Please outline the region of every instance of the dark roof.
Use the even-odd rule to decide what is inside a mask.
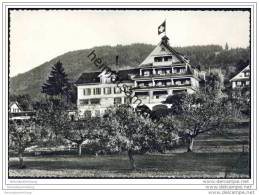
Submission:
[[[77,79],[76,84],[80,84],[95,83],[100,83],[100,77],[98,77],[101,72],[90,72],[88,73],[82,73],[78,80]],[[137,68],[138,69],[134,69],[120,70],[116,72],[115,71],[111,71],[116,75],[117,75],[119,80],[123,82],[128,81],[128,82],[132,81],[130,77],[131,74],[137,74],[139,73],[139,69]]]
[[[102,72],[89,72],[87,73],[82,73],[79,78],[76,82],[76,84],[91,83],[98,83],[100,82],[100,78],[97,76]]]
[[[117,72],[118,78],[120,81],[132,81],[130,77],[130,75],[135,75],[139,73],[139,68],[134,69],[120,70]]]

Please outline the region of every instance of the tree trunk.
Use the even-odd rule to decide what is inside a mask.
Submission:
[[[19,155],[19,168],[24,168],[24,165],[22,152],[20,152]]]
[[[81,156],[82,154],[82,143],[78,144],[78,156]]]
[[[188,141],[187,152],[192,152],[193,148],[194,138],[193,137],[189,137]]]
[[[133,171],[136,167],[134,160],[133,155],[133,154],[131,150],[128,150],[128,155],[130,163],[130,167]]]

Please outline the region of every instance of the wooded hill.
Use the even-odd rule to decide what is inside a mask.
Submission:
[[[48,77],[52,66],[59,60],[63,63],[66,74],[72,83],[77,80],[81,73],[98,70],[92,62],[87,57],[92,50],[94,50],[98,57],[102,59],[105,64],[113,69],[127,69],[133,67],[137,67],[152,50],[155,46],[153,45],[136,43],[138,44],[124,45],[126,46],[118,45],[113,47],[109,46],[93,47],[95,48],[74,51],[68,52],[53,59],[25,73],[17,75],[17,76],[10,78],[9,89],[10,94],[29,94],[33,99],[38,100],[44,96],[41,93],[41,87]],[[227,80],[249,63],[250,57],[250,48],[244,48],[228,49],[218,45],[207,45],[205,46],[199,46],[179,47],[175,48],[176,51],[185,55],[188,57],[193,65],[199,65],[202,70],[206,70],[214,68],[221,68],[225,75],[225,79]],[[115,66],[115,59],[118,54],[119,58],[119,64]]]

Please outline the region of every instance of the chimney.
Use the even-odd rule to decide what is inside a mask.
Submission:
[[[119,62],[118,64],[119,57],[120,56],[116,55],[116,66],[118,66]]]

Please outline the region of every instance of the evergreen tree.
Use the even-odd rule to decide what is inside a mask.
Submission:
[[[50,75],[47,81],[43,84],[42,89],[42,93],[44,93],[52,97],[55,96],[64,97],[62,96],[67,96],[68,91],[69,89],[69,85],[68,81],[67,76],[64,70],[63,65],[59,60],[52,68]]]
[[[225,46],[225,50],[228,50],[229,48],[228,43],[226,43]]]

